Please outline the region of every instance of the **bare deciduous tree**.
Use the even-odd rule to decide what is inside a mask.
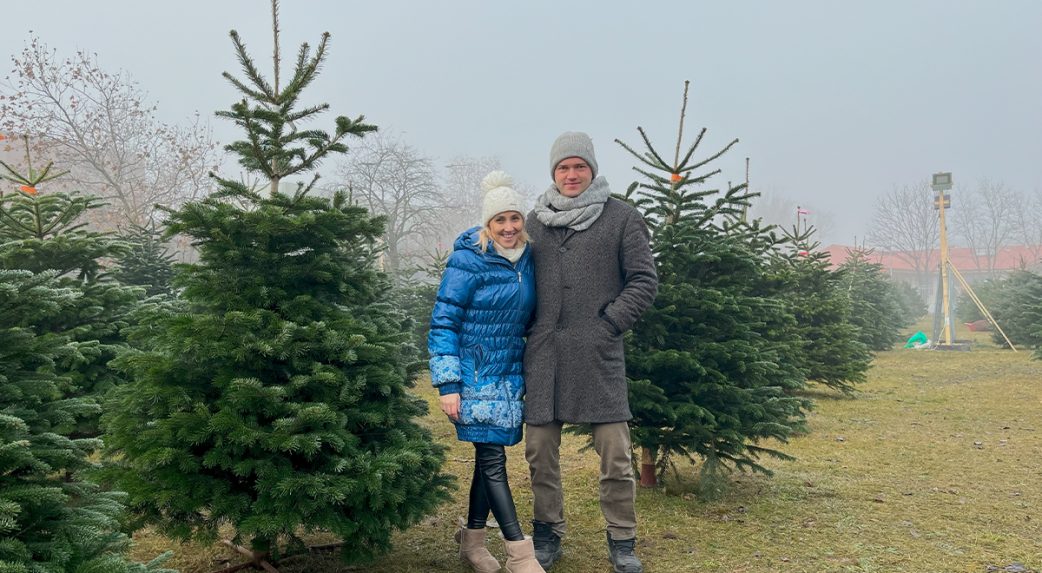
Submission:
[[[1023,262],[1030,265],[1042,261],[1042,188],[1036,188],[1033,193],[1021,194],[1019,198],[1020,203],[1017,209],[1015,221],[1017,239],[1027,247],[1031,254],[1032,259]]]
[[[952,194],[952,204],[950,233],[971,249],[977,270],[994,272],[998,251],[1015,243],[1018,238],[1018,208],[1024,201],[1017,192],[1000,182],[981,180],[974,193],[963,189]]]
[[[922,294],[930,292],[934,271],[939,263],[936,250],[939,245],[939,225],[938,216],[933,206],[934,193],[926,180],[899,188],[895,186],[893,190],[879,200],[869,232],[869,242],[876,248],[890,252],[908,263],[915,270],[917,286]]]
[[[452,242],[459,233],[479,223],[482,201],[480,181],[490,172],[501,168],[499,159],[495,157],[472,157],[460,156],[452,159],[446,164],[442,182],[443,203],[437,214],[439,243],[444,248],[451,248]]]
[[[344,186],[349,188],[353,199],[372,213],[386,217],[384,266],[387,271],[393,274],[404,271],[408,260],[424,251],[425,244],[435,237],[435,215],[442,201],[436,181],[436,175],[432,160],[398,139],[382,135],[364,138],[349,153],[348,160],[338,167],[338,177]]]
[[[208,129],[197,115],[190,124],[181,126],[167,125],[156,119],[156,109],[136,83],[124,72],[111,73],[104,70],[95,55],[80,51],[70,58],[63,58],[33,37],[20,55],[12,57],[13,69],[4,87],[7,94],[0,97],[0,130],[8,134],[27,134],[39,142],[41,155],[54,159],[70,171],[67,181],[70,185],[103,198],[113,206],[117,223],[124,221],[143,226],[151,217],[156,205],[176,206],[205,192],[209,185],[208,174],[219,162],[219,153]]]

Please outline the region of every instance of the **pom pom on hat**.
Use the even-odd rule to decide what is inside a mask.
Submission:
[[[500,170],[496,170],[491,172],[483,178],[481,185],[482,189],[485,194],[494,189],[501,187],[513,187],[513,178],[505,172]]]
[[[524,203],[520,194],[512,188],[514,179],[505,172],[497,170],[490,173],[482,180],[481,185],[483,193],[482,212],[482,221],[483,225],[501,212],[514,211],[524,214]]]

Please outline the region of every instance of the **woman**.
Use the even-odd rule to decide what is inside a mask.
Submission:
[[[443,276],[433,311],[428,342],[432,383],[439,391],[441,408],[455,425],[458,439],[474,443],[475,465],[470,491],[467,523],[455,534],[460,546],[460,558],[481,573],[499,572],[500,565],[485,546],[485,524],[491,509],[505,540],[507,557],[506,570],[511,573],[544,573],[534,557],[532,540],[522,535],[507,478],[505,447],[518,443],[522,436],[524,382],[521,374],[525,329],[535,305],[534,276],[524,226],[522,198],[512,187],[510,176],[496,170],[483,179],[482,225],[463,232],[456,241]]]

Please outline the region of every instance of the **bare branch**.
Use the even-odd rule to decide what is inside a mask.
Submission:
[[[377,135],[363,140],[350,151],[347,162],[338,167],[341,186],[352,188],[353,198],[374,214],[386,217],[384,238],[385,250],[384,262],[386,270],[393,273],[405,270],[407,260],[414,253],[422,253],[425,246],[424,238],[434,234],[436,219],[435,215],[442,206],[442,196],[437,186],[435,170],[432,161],[407,144],[383,135]]]
[[[157,204],[172,207],[208,191],[210,182],[206,175],[219,161],[219,152],[208,128],[198,115],[185,125],[175,126],[162,123],[155,116],[156,109],[136,83],[123,72],[109,73],[102,68],[95,55],[81,51],[65,59],[33,37],[21,54],[13,58],[13,69],[5,85],[12,95],[0,102],[1,132],[32,135],[37,147],[35,154],[69,167],[70,175],[59,184],[68,190],[81,190],[98,196],[108,203],[107,216],[114,221],[144,225],[152,216]]]
[[[956,189],[952,194],[952,204],[950,233],[971,249],[977,270],[992,272],[995,268],[999,251],[1015,243],[1018,235],[1018,210],[1023,201],[1019,193],[999,182],[981,180],[973,191],[965,188]]]
[[[912,185],[894,189],[879,200],[869,233],[869,241],[874,247],[890,252],[907,262],[915,271],[920,292],[930,292],[932,272],[938,263],[936,251],[939,245],[939,226],[937,213],[933,207],[933,191],[925,180]]]

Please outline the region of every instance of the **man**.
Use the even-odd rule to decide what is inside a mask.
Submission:
[[[585,133],[567,132],[557,138],[550,152],[550,168],[554,184],[541,196],[526,223],[536,274],[537,307],[529,331],[524,359],[526,442],[526,457],[530,465],[534,502],[534,538],[536,557],[546,570],[560,557],[565,525],[559,458],[562,423],[591,424],[595,450],[600,457],[600,505],[607,524],[607,543],[615,573],[641,573],[644,567],[634,553],[636,539],[635,492],[628,421],[632,416],[629,409],[622,336],[651,304],[656,296],[658,281],[650,249],[648,229],[637,209],[612,197],[607,181],[598,175],[592,140]]]

